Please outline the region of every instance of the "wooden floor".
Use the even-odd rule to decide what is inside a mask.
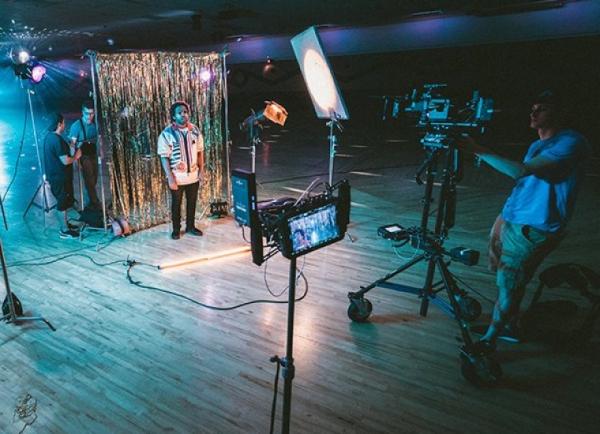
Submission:
[[[21,216],[36,183],[24,173],[5,202],[11,230],[2,232],[11,286],[21,300],[27,314],[45,316],[58,330],[52,333],[43,323],[0,324],[0,433],[18,433],[26,426],[25,433],[268,433],[275,367],[268,358],[285,353],[287,307],[283,304],[257,304],[231,311],[210,310],[171,295],[137,287],[127,282],[125,260],[129,259],[153,265],[245,245],[241,232],[231,218],[198,221],[206,236],[171,241],[167,224],[116,241],[101,233],[89,233],[83,241],[59,239],[53,215],[48,216],[45,230],[39,209]],[[355,324],[347,318],[347,293],[384,275],[415,253],[408,247],[396,253],[388,242],[377,237],[376,227],[392,222],[410,226],[419,222],[422,190],[412,179],[422,154],[418,144],[389,131],[370,134],[349,129],[341,137],[336,178],[347,177],[352,185],[352,243],[347,239],[298,260],[309,284],[306,298],[297,304],[295,323],[295,365],[291,427],[293,433],[383,433],[430,432],[501,433],[596,432],[600,424],[600,354],[597,333],[591,346],[575,353],[540,342],[500,343],[498,357],[505,373],[502,382],[495,389],[479,389],[466,382],[460,374],[456,323],[432,306],[426,318],[418,315],[418,298],[377,288],[367,295],[375,307],[369,323]],[[131,270],[132,280],[173,291],[208,305],[227,306],[257,299],[276,299],[267,292],[265,280],[275,294],[287,285],[288,262],[278,256],[259,269],[247,254],[170,270],[140,265]],[[300,122],[291,120],[287,130],[266,129],[265,137],[278,141],[264,144],[258,157],[259,198],[297,194],[294,189],[304,189],[316,175],[327,173],[327,153],[324,125],[306,140]],[[447,246],[465,245],[485,252],[487,233],[512,184],[487,168],[476,169],[467,164],[465,180],[459,185],[458,217]],[[598,160],[594,160],[567,240],[545,263],[576,262],[598,269],[600,238]],[[495,294],[494,276],[485,269],[486,254],[475,268],[453,263],[451,269],[475,289],[485,311],[479,323],[488,321],[491,304]],[[399,275],[396,281],[420,285],[425,271],[421,265]],[[249,166],[247,150],[234,149],[234,167]],[[14,161],[10,146],[4,150],[5,161]],[[523,147],[503,149],[518,156]],[[559,290],[575,302],[579,298]]]

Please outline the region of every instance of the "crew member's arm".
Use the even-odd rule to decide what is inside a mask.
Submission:
[[[67,166],[78,160],[81,156],[81,149],[77,149],[75,150],[74,148],[70,147],[70,154],[66,154],[59,157],[63,165]]]
[[[463,136],[459,146],[462,150],[473,153],[486,163],[496,170],[516,180],[522,177],[527,176],[532,174],[541,178],[543,178],[560,166],[559,162],[551,160],[542,156],[534,157],[526,163],[521,163],[499,155],[486,147],[480,145],[472,138],[468,136]]]
[[[161,157],[161,164],[166,175],[169,188],[172,190],[178,190],[178,188],[175,177],[171,170],[169,158],[162,156]]]
[[[79,149],[81,142],[78,143],[78,139],[79,133],[77,130],[77,120],[76,122],[72,124],[69,130],[69,142],[70,146],[74,147],[77,149]]]

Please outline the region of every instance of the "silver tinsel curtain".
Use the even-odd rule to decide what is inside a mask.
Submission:
[[[204,134],[206,175],[200,190],[199,212],[204,212],[212,199],[226,198],[225,186],[226,178],[226,150],[224,126],[224,107],[223,57],[216,53],[174,53],[157,52],[151,53],[98,54],[97,63],[101,129],[104,147],[107,151],[113,213],[127,217],[133,230],[141,230],[170,220],[170,195],[156,150],[158,135],[169,122],[169,107],[174,101],[181,100],[188,102],[192,109],[192,122],[197,125]],[[200,80],[200,71],[210,71],[211,77],[209,81]]]

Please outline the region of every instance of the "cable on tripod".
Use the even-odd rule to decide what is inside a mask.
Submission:
[[[268,259],[265,263],[263,278],[267,290],[273,297],[278,298],[284,294],[286,293],[289,288],[289,283],[280,293],[276,294],[274,293],[269,286],[267,279],[267,275]],[[300,280],[300,275],[302,275],[306,260],[306,256],[303,257],[303,262],[301,267],[297,274],[296,283]]]
[[[155,267],[155,265],[141,263],[135,260],[127,259],[127,271],[126,273],[129,283],[144,289],[152,290],[176,297],[181,298],[194,304],[208,309],[220,311],[228,311],[233,310],[250,305],[262,303],[267,304],[287,304],[288,301],[257,299],[231,306],[224,306],[226,307],[209,305],[198,301],[183,294],[161,288],[142,284],[141,281],[134,281],[131,275],[131,271],[135,266],[140,265]],[[304,274],[300,274],[305,283],[305,289],[303,294],[299,297],[295,299],[296,303],[304,299],[308,293],[308,282]]]

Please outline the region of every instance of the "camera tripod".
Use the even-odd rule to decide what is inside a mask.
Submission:
[[[456,185],[462,177],[461,154],[446,138],[441,142],[431,143],[423,140],[428,154],[424,162],[417,171],[416,180],[419,185],[425,184],[425,192],[420,226],[402,231],[401,238],[423,252],[398,268],[356,292],[348,292],[349,301],[348,316],[354,322],[365,322],[372,312],[372,303],[363,296],[375,287],[381,287],[417,295],[421,298],[420,315],[426,317],[431,302],[457,321],[464,345],[461,349],[462,374],[470,382],[481,385],[490,385],[495,383],[501,374],[500,366],[490,355],[478,350],[469,333],[469,322],[478,318],[482,312],[480,303],[460,288],[448,267],[451,258],[469,265],[476,265],[479,254],[471,249],[459,248],[448,251],[442,246],[449,230],[455,224],[456,192]],[[420,288],[389,282],[389,279],[423,261],[427,261],[427,270],[424,286]],[[431,205],[433,201],[433,189],[435,177],[441,157],[443,157],[443,170],[434,230],[430,231],[428,227]],[[436,269],[441,278],[439,282],[433,282]],[[446,291],[448,300],[440,298],[437,294]],[[425,172],[425,183],[421,178]]]

